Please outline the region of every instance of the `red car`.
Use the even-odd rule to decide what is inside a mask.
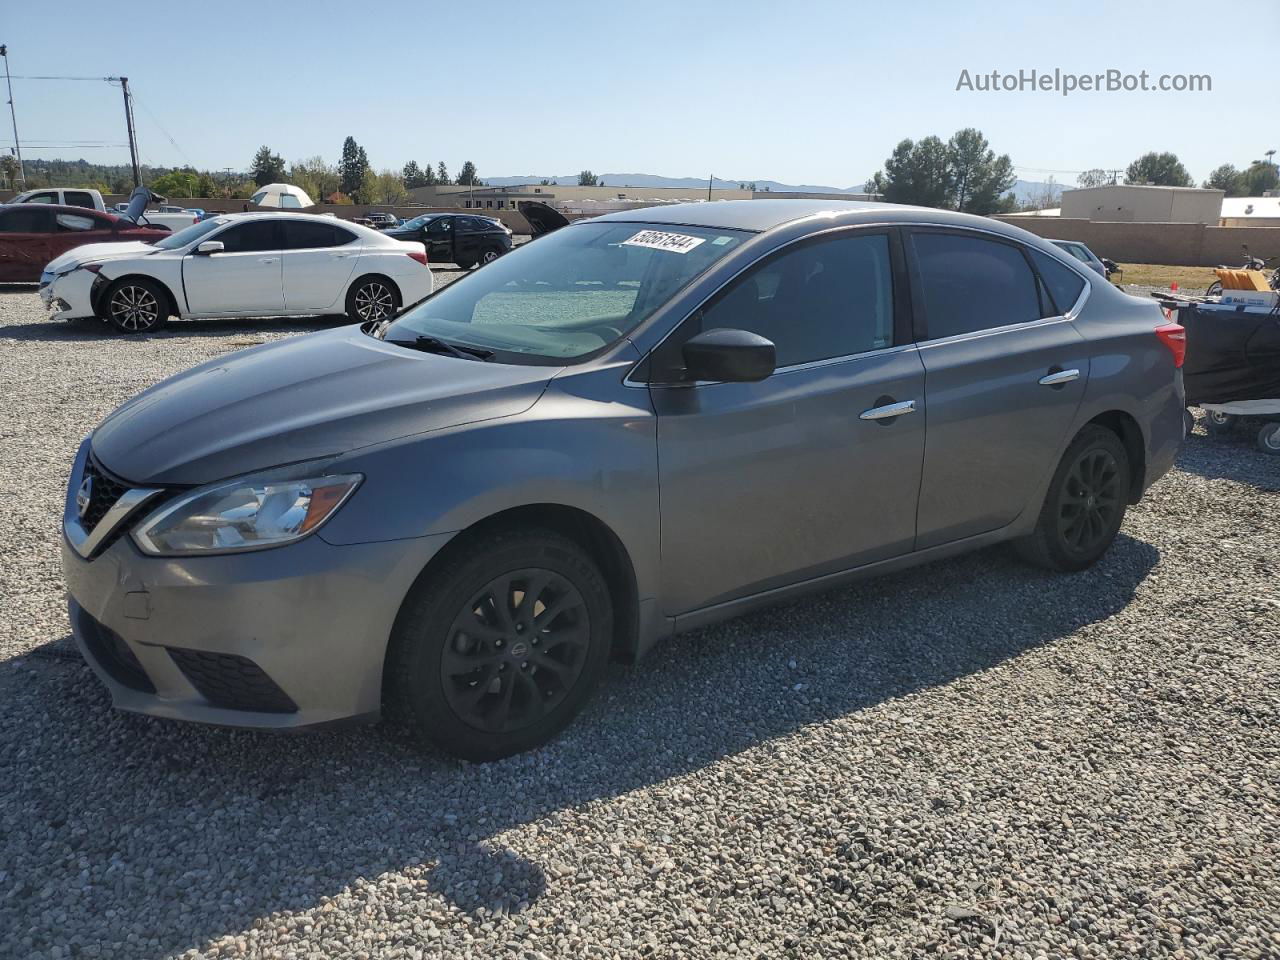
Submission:
[[[107,213],[80,207],[30,203],[0,205],[0,282],[37,282],[46,264],[68,250],[84,244],[127,240],[152,241],[169,235],[169,230],[150,226],[139,226],[132,221]]]

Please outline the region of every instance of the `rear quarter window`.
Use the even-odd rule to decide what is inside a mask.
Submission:
[[[1053,311],[1047,315],[1062,315],[1068,312],[1078,300],[1087,282],[1075,271],[1048,254],[1036,249],[1028,249],[1031,257],[1053,301]]]

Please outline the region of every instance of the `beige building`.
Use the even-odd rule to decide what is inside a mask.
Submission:
[[[1114,222],[1154,222],[1218,224],[1225,191],[1210,189],[1112,184],[1098,187],[1063,191],[1060,215],[1067,218]]]

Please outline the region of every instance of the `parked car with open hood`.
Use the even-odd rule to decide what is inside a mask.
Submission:
[[[40,280],[44,266],[55,258],[86,245],[125,242],[142,246],[170,235],[168,229],[142,226],[112,214],[83,207],[32,203],[0,206],[0,282],[35,282]]]
[[[635,660],[661,639],[778,600],[1008,540],[1049,570],[1079,571],[1103,558],[1130,504],[1171,467],[1183,437],[1182,332],[1153,302],[1127,296],[1041,238],[999,221],[937,210],[836,200],[758,200],[643,208],[575,223],[463,277],[396,319],[281,340],[212,360],[148,389],[110,415],[77,451],[64,511],[63,566],[76,642],[119,706],[149,715],[284,730],[397,711],[421,739],[468,759],[493,759],[543,743],[580,711],[613,656]]]
[[[41,296],[56,318],[100,317],[125,334],[157,329],[168,318],[347,314],[354,320],[385,320],[431,293],[432,281],[423,245],[398,241],[377,231],[322,216],[287,213],[259,213],[215,217],[195,224],[154,244],[96,244],[75,250],[50,262],[41,278]]]

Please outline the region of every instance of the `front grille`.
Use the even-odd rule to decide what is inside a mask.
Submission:
[[[253,661],[238,655],[172,648],[167,648],[171,658],[195,688],[211,705],[229,709],[273,713],[295,713],[298,708],[292,699]]]
[[[73,604],[73,614],[76,631],[92,657],[113,680],[133,690],[154,694],[157,690],[134,653],[120,636],[98,621],[77,604]]]
[[[80,519],[85,531],[91,533],[109,510],[129,488],[127,485],[107,473],[96,461],[91,454],[86,460],[83,478],[91,481],[89,507]]]

